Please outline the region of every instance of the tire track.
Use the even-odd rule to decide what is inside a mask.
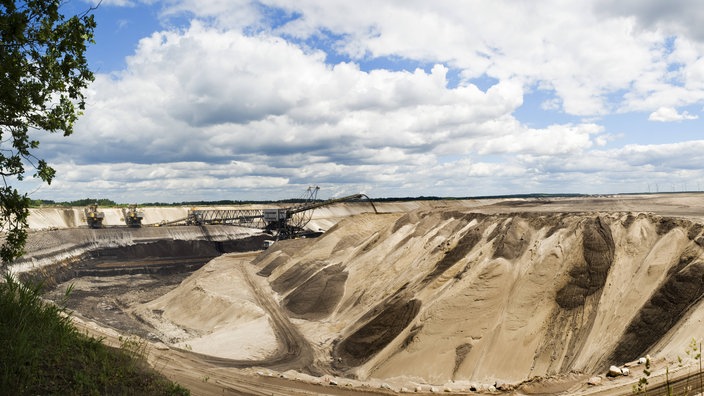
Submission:
[[[284,344],[284,350],[282,354],[274,363],[274,365],[284,364],[286,366],[292,365],[299,369],[304,369],[310,373],[315,374],[313,366],[313,351],[311,346],[295,326],[283,312],[280,306],[273,298],[273,293],[264,285],[256,283],[251,274],[245,266],[245,260],[239,260],[238,267],[244,279],[247,283],[256,299],[259,306],[267,312],[274,325],[274,329],[277,334],[277,338]]]
[[[256,366],[265,367],[281,371],[292,369],[314,375],[323,375],[320,371],[314,367],[314,353],[312,348],[305,338],[283,312],[279,305],[273,298],[273,293],[267,285],[256,281],[246,267],[249,261],[239,258],[235,264],[249,288],[257,303],[268,315],[273,327],[277,339],[281,345],[278,352],[273,356],[260,360],[241,360],[218,357],[191,351],[181,348],[170,347],[196,357],[205,362],[222,367],[244,368]]]

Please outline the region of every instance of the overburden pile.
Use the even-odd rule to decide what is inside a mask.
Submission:
[[[703,314],[704,272],[702,225],[690,221],[645,214],[619,213],[547,214],[525,213],[494,215],[436,209],[398,214],[364,214],[344,219],[317,240],[280,241],[254,261],[258,275],[266,279],[277,302],[316,351],[315,370],[362,378],[417,378],[440,383],[452,380],[499,380],[519,382],[530,378],[574,372],[595,373],[647,354],[676,354],[697,334]]]

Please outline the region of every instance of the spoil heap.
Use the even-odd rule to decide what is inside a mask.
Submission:
[[[702,225],[691,221],[642,213],[543,213],[483,214],[460,209],[420,209],[406,213],[362,214],[343,219],[316,240],[280,241],[251,262],[227,256],[212,262],[166,296],[137,308],[133,311],[164,329],[164,338],[194,351],[285,368],[280,357],[283,350],[310,354],[306,358],[290,359],[288,368],[362,378],[419,378],[435,384],[455,380],[520,382],[536,376],[547,376],[577,371],[591,374],[636,358],[646,353],[673,356],[681,352],[693,336],[699,336],[703,316],[704,274]]]

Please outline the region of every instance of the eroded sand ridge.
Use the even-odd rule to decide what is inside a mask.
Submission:
[[[617,200],[613,210],[591,211],[568,202],[484,203],[469,202],[415,205],[381,214],[359,213],[330,221],[318,216],[316,226],[326,224],[326,232],[319,239],[280,241],[257,256],[225,255],[212,261],[163,296],[128,308],[129,314],[153,327],[155,336],[174,348],[202,355],[211,363],[232,367],[254,366],[365,380],[381,379],[403,383],[498,382],[522,383],[536,377],[603,373],[610,364],[622,364],[647,354],[675,360],[692,338],[702,337],[704,282],[704,228],[691,204],[697,197],[675,203],[667,200],[666,213],[639,211],[636,201]],[[658,206],[657,202],[645,200],[640,205]]]

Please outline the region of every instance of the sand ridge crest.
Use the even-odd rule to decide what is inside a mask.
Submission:
[[[630,258],[662,260],[667,268],[678,265],[670,259],[685,250],[699,254],[702,248],[691,240],[702,232],[695,223],[647,214],[607,213],[556,214],[540,213],[478,214],[422,208],[413,212],[380,219],[368,214],[344,219],[317,241],[311,239],[306,247],[284,244],[265,254],[290,258],[275,271],[265,275],[285,308],[293,301],[309,310],[289,313],[310,323],[321,322],[321,326],[300,325],[305,337],[324,343],[316,347],[329,357],[329,371],[341,375],[385,378],[410,375],[438,382],[456,379],[488,380],[499,375],[502,380],[521,381],[534,376],[558,375],[575,371],[599,371],[606,362],[632,359],[619,345],[631,345],[626,327],[607,329],[613,332],[596,349],[589,344],[595,329],[605,330],[604,323],[617,315],[621,324],[636,321],[641,307],[625,312],[618,301],[602,301],[604,288],[609,287],[609,295],[629,296],[628,285],[621,282],[618,294],[610,277],[640,272]],[[701,296],[700,290],[679,284],[698,276],[699,266],[689,264],[670,294],[687,297],[691,308],[693,296]],[[648,286],[651,290],[638,293],[668,293],[667,282]],[[326,299],[325,308],[313,314],[312,301]],[[638,354],[643,352],[655,342],[638,341]],[[658,244],[663,238],[676,240],[677,244]],[[345,274],[333,282],[329,274]],[[318,262],[322,252],[328,257]]]
[[[225,359],[216,362],[239,367],[253,365],[313,374],[376,381],[409,378],[428,383],[536,383],[534,378],[561,378],[602,373],[610,364],[622,364],[648,353],[662,360],[675,358],[701,330],[704,319],[704,221],[701,198],[686,197],[692,206],[664,203],[678,201],[668,196],[639,199],[624,196],[587,199],[518,199],[507,201],[402,204],[381,215],[327,207],[328,216],[315,219],[330,226],[319,239],[280,241],[254,259],[225,255],[211,262],[163,298],[135,307],[135,315],[151,316],[155,327],[170,323],[178,337],[171,338],[174,346]],[[188,299],[199,303],[189,307]]]

